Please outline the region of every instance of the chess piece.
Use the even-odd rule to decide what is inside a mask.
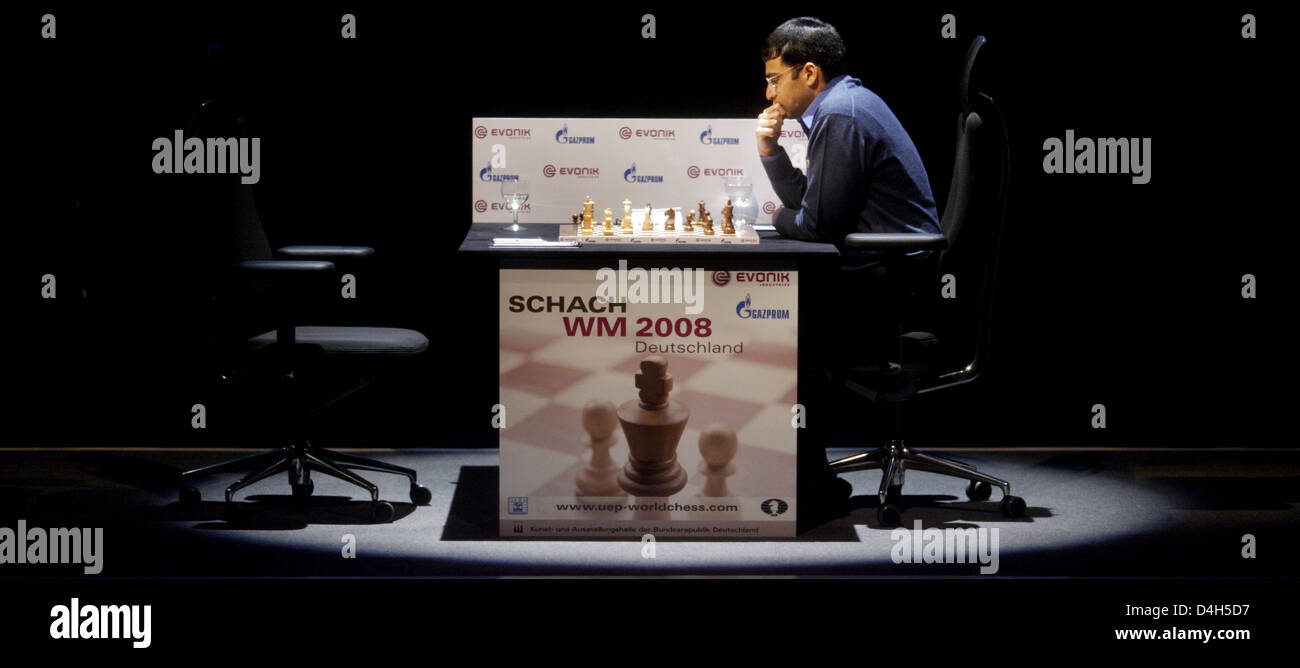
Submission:
[[[733,429],[721,423],[715,423],[707,428],[700,434],[698,446],[702,459],[697,470],[707,479],[699,495],[706,497],[728,497],[733,495],[727,485],[727,479],[737,471],[733,461],[738,449],[737,437]]]
[[[603,233],[606,236],[614,236],[613,225],[612,209],[607,208],[604,210]]]
[[[665,231],[675,231],[675,209],[669,207],[666,213],[665,228],[664,226]]]
[[[702,200],[698,202],[698,210],[695,217],[696,221],[702,222],[705,217],[708,213],[705,207],[705,202]]]
[[[646,203],[646,212],[642,227],[642,231],[653,231],[653,223],[651,217],[652,208],[650,203]]]
[[[676,449],[690,414],[689,409],[680,402],[669,398],[673,385],[672,375],[667,372],[667,362],[662,356],[652,355],[640,361],[641,372],[636,375],[636,386],[639,390],[638,399],[626,401],[618,407],[617,415],[630,450],[628,461],[617,477],[621,488],[636,497],[668,497],[686,487],[687,475],[677,460]]]
[[[721,225],[723,234],[726,235],[735,235],[735,229],[733,219],[733,207],[730,199],[728,199],[726,204],[721,211],[723,216]]]
[[[620,467],[610,456],[609,451],[619,440],[615,432],[618,426],[617,412],[613,402],[594,398],[583,407],[581,416],[582,426],[590,435],[585,444],[591,451],[583,467],[579,469],[575,480],[578,496],[623,496],[624,493],[617,480]]]
[[[581,232],[582,235],[589,236],[593,234],[594,212],[594,202],[587,196],[583,205],[582,229]]]
[[[706,213],[703,221],[704,233],[707,236],[714,236],[713,222],[710,214]]]
[[[693,232],[694,230],[693,222],[695,213],[694,211],[688,211],[685,218],[683,231],[688,232]]]
[[[631,203],[630,199],[625,199],[623,203],[624,214],[622,220],[622,234],[633,234],[633,224],[631,218]]]

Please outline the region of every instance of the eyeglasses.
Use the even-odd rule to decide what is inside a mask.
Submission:
[[[769,87],[775,86],[778,79],[787,73],[803,66],[800,64],[792,67],[780,73],[764,77],[766,81],[766,85]]]

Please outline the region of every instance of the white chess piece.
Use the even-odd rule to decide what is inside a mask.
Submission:
[[[705,477],[706,481],[700,493],[701,497],[728,497],[733,495],[727,485],[727,479],[737,471],[733,461],[738,449],[737,437],[733,429],[724,424],[714,423],[701,432],[699,439],[699,450],[703,458],[698,467],[698,472]]]
[[[590,452],[585,464],[577,473],[575,482],[578,496],[623,496],[624,492],[618,483],[617,476],[621,468],[610,456],[609,451],[619,441],[616,432],[619,424],[616,409],[612,401],[594,399],[586,403],[582,411],[582,427],[590,434],[586,444]]]

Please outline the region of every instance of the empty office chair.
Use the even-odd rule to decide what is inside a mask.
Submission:
[[[883,253],[889,302],[883,312],[899,336],[891,341],[882,362],[846,369],[840,379],[846,387],[885,409],[886,446],[829,463],[834,473],[881,468],[878,517],[882,525],[895,526],[902,520],[898,503],[906,470],[929,472],[968,480],[967,497],[976,501],[989,499],[992,484],[1002,488],[1001,511],[1013,518],[1025,514],[1025,500],[1010,494],[1010,483],[977,470],[973,465],[907,448],[901,432],[901,405],[920,395],[971,382],[984,371],[988,359],[996,261],[1011,170],[1005,122],[990,96],[974,92],[971,84],[976,58],[987,40],[981,35],[974,40],[964,58],[959,79],[960,113],[958,119],[956,153],[950,189],[941,222],[942,234],[848,234],[844,243],[848,248]],[[950,367],[944,366],[945,346],[933,332],[919,331],[904,332],[901,323],[909,302],[908,270],[914,268],[906,254],[925,249],[939,254],[940,273],[950,270],[955,253],[964,257],[963,281],[972,281],[971,269],[977,269],[981,283],[976,311],[957,318],[974,330],[973,356]],[[840,495],[846,499],[851,493],[851,484],[839,477]],[[976,179],[996,179],[996,183],[983,183],[982,198],[976,199]],[[997,147],[982,154],[977,167],[976,145]],[[995,119],[997,132],[987,133],[989,119]],[[932,276],[927,285],[938,286],[937,276]]]
[[[273,253],[256,208],[251,186],[240,183],[239,174],[195,177],[194,218],[212,231],[208,243],[214,250],[214,269],[208,291],[222,311],[214,320],[214,344],[218,350],[220,376],[240,394],[260,392],[259,398],[272,402],[280,420],[284,445],[267,452],[182,472],[181,502],[198,503],[201,494],[189,482],[202,476],[242,470],[250,473],[225,489],[226,519],[239,522],[245,514],[234,501],[237,491],[271,476],[285,472],[295,500],[306,501],[313,493],[312,471],[335,477],[369,491],[374,519],[385,523],[395,516],[392,504],[379,498],[379,488],[353,471],[385,472],[407,477],[411,503],[424,506],[431,500],[430,490],[418,484],[415,470],[313,446],[307,439],[308,417],[368,384],[382,371],[427,349],[428,339],[415,330],[380,327],[304,326],[303,321],[312,307],[324,307],[327,296],[338,299],[340,285],[335,266],[366,262],[375,253],[370,247],[290,246]],[[203,137],[246,137],[244,123],[214,100],[206,101],[195,114],[186,136]]]

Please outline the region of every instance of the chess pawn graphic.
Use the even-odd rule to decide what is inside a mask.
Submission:
[[[623,203],[624,214],[622,220],[622,234],[633,234],[633,225],[631,217],[631,207],[632,205],[630,199],[625,199]]]
[[[603,233],[606,236],[610,236],[614,235],[613,226],[613,217],[611,208],[607,208],[604,210]]]
[[[703,220],[704,234],[707,236],[714,236],[713,222],[710,214],[706,213]]]
[[[589,435],[586,445],[590,450],[590,454],[582,468],[577,473],[575,483],[577,496],[623,496],[624,493],[617,480],[620,467],[610,456],[609,451],[619,441],[615,431],[618,427],[618,419],[616,409],[612,401],[593,399],[583,407],[581,416],[582,426]]]
[[[698,468],[699,473],[704,476],[706,481],[700,493],[704,497],[726,497],[733,496],[727,485],[727,479],[737,471],[733,460],[738,450],[738,441],[734,430],[724,424],[716,423],[711,425],[700,434],[698,447],[702,458]]]
[[[651,217],[652,208],[650,203],[646,203],[646,212],[642,227],[642,231],[653,231],[653,223]]]
[[[680,402],[669,398],[673,385],[672,375],[667,372],[667,362],[662,356],[652,355],[641,361],[635,384],[639,391],[638,399],[626,401],[618,407],[617,413],[629,450],[629,460],[618,475],[618,484],[629,494],[639,497],[668,497],[684,488],[687,481],[687,474],[678,462],[676,454],[677,446],[690,415],[689,409]]]
[[[685,218],[684,223],[683,231],[690,232],[694,231],[693,221],[695,213],[692,211],[688,211]]]

